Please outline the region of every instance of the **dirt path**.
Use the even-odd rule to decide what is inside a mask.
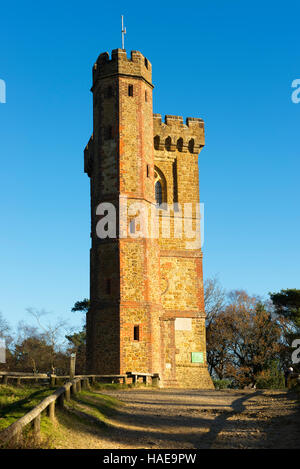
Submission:
[[[63,443],[57,446],[61,448],[144,448],[161,449],[216,448],[300,448],[300,422],[299,403],[294,396],[281,391],[258,391],[164,390],[139,390],[109,391],[104,392],[126,403],[111,420],[109,428],[103,428],[92,422],[77,424],[76,429],[70,424],[68,430],[64,430]]]

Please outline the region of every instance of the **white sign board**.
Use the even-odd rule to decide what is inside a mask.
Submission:
[[[175,321],[175,330],[179,330],[190,331],[192,330],[192,319],[190,318],[176,318]]]

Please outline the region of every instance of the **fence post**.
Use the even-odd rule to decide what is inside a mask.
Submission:
[[[8,382],[8,376],[6,375],[4,375],[3,380],[3,384],[7,384]]]
[[[77,383],[77,391],[80,392],[81,390],[81,379],[79,379]]]
[[[71,388],[72,395],[76,395],[77,391],[77,386],[76,382],[73,382]]]
[[[76,353],[72,353],[70,356],[70,380],[73,380],[75,376],[75,372],[76,358]]]
[[[83,381],[83,389],[87,390],[88,388],[89,390],[89,382],[88,378],[84,378]]]
[[[41,418],[41,414],[39,414],[33,421],[33,428],[34,436],[37,438],[41,437],[40,436],[40,426]]]
[[[55,401],[54,401],[50,403],[48,407],[48,416],[52,422],[54,421],[55,417]]]
[[[19,378],[17,378],[17,385],[20,385],[21,383],[21,379]]]
[[[58,398],[57,400],[59,407],[64,407],[64,394],[62,393]]]
[[[157,374],[153,374],[152,377],[152,384],[153,386],[157,386],[158,388],[159,384],[159,375]]]

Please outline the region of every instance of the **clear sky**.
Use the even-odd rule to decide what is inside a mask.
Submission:
[[[243,288],[263,296],[282,288],[300,288],[299,152],[300,104],[291,102],[292,81],[300,77],[299,24],[300,2],[219,0],[179,2],[161,1],[141,2],[61,1],[46,2],[30,1],[1,2],[0,77],[7,84],[7,103],[0,105],[1,206],[0,259],[0,310],[13,326],[21,319],[27,320],[26,307],[44,308],[55,317],[69,318],[70,325],[80,325],[80,314],[69,312],[74,302],[89,296],[89,179],[83,172],[83,151],[92,131],[91,69],[99,53],[121,47],[120,15],[124,13],[127,32],[125,47],[127,51],[140,50],[153,64],[154,112],[204,118],[206,127],[206,145],[200,156],[200,197],[205,206],[204,278],[217,274],[225,289]]]

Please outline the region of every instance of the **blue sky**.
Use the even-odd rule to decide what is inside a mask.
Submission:
[[[154,112],[204,118],[206,127],[206,146],[200,156],[200,196],[205,205],[204,273],[206,278],[217,274],[225,289],[243,288],[263,296],[282,288],[300,288],[299,151],[300,104],[291,103],[292,81],[300,77],[299,26],[300,5],[295,1],[278,2],[229,0],[191,1],[184,6],[182,2],[112,2],[86,1],[6,2],[1,6],[0,53],[0,79],[5,80],[7,88],[7,104],[0,104],[1,210],[0,255],[0,310],[13,326],[21,319],[33,322],[24,310],[28,307],[43,308],[52,313],[48,318],[65,317],[73,327],[81,324],[80,314],[70,313],[72,305],[89,294],[89,180],[83,172],[83,149],[92,131],[91,68],[99,53],[121,47],[120,15],[124,13],[127,32],[125,47],[127,51],[140,50],[153,64]]]

